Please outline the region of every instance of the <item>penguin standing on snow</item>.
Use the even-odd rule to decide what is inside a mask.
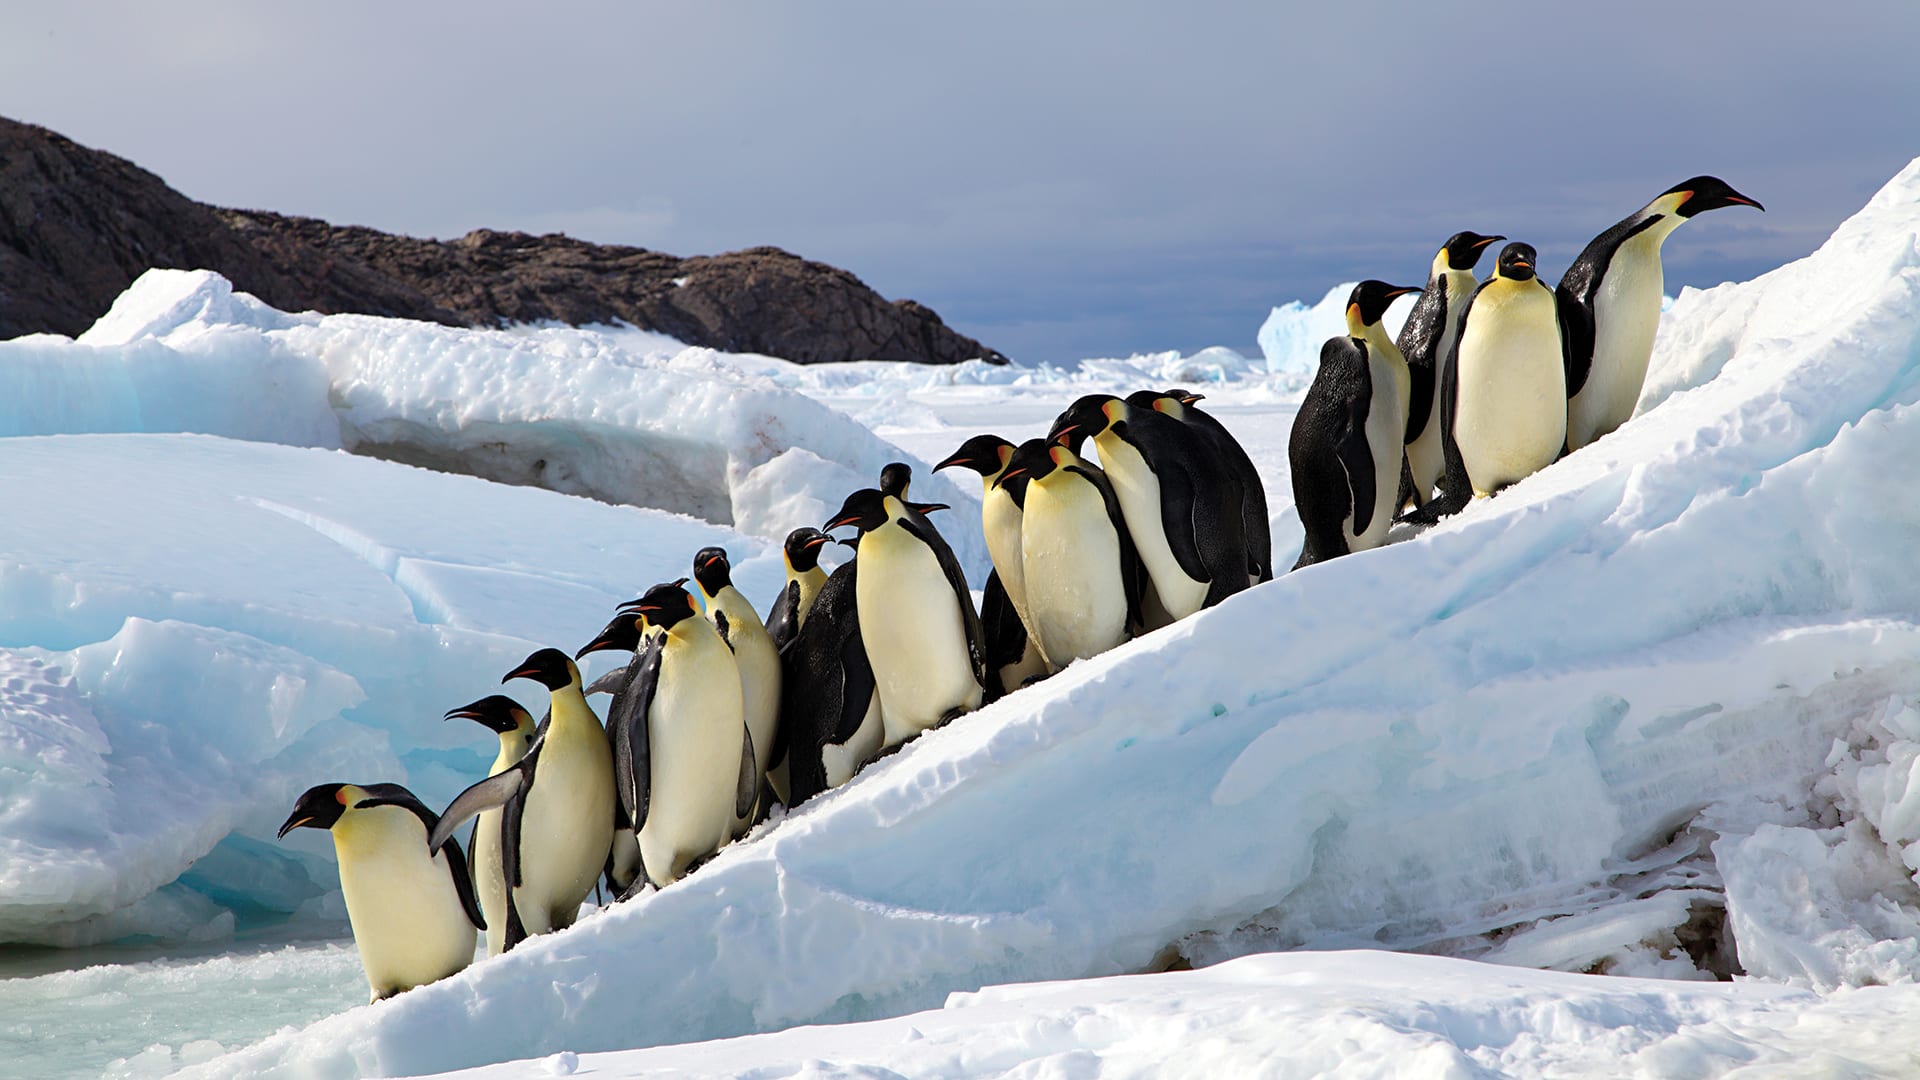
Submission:
[[[1102,471],[1061,444],[1042,443],[1036,449],[1017,452],[1006,471],[1024,473],[1029,479],[1021,536],[1023,561],[1030,587],[1029,599],[1046,656],[1060,665],[1095,656],[1128,640],[1130,628],[1139,624],[1145,576],[1114,492]]]
[[[838,514],[822,527],[828,530],[852,524],[860,530],[856,597],[862,636],[879,687],[885,746],[893,747],[982,704],[986,681],[983,640],[978,616],[957,559],[938,532],[901,497],[865,488],[848,496]]]
[[[1263,482],[1248,453],[1218,419],[1196,407],[1205,396],[1177,388],[1159,392],[1144,390],[1128,395],[1127,402],[1134,408],[1155,410],[1205,434],[1240,481],[1243,496],[1242,511],[1243,534],[1248,551],[1250,582],[1255,584],[1272,579],[1270,524]]]
[[[783,545],[783,558],[786,574],[786,583],[770,608],[765,624],[767,632],[777,650],[784,651],[803,624],[818,592],[828,579],[828,573],[818,565],[820,553],[833,538],[818,529],[803,527],[791,531]]]
[[[838,567],[818,594],[808,619],[783,655],[784,673],[781,724],[787,735],[791,795],[793,807],[848,780],[883,748],[884,732],[877,683],[861,632],[857,596],[858,559]]]
[[[992,700],[1052,671],[1029,622],[1020,543],[1027,477],[1004,478],[1016,447],[998,435],[984,434],[968,439],[956,452],[935,466],[935,471],[956,466],[973,470],[982,477],[982,530],[994,567],[982,591],[981,616],[989,679],[987,699]],[[1029,440],[1040,447],[1044,440]]]
[[[1559,319],[1552,291],[1537,277],[1533,247],[1514,241],[1501,250],[1494,275],[1476,289],[1462,315],[1460,329],[1442,377],[1443,450],[1448,464],[1440,497],[1414,517],[1421,521],[1460,510],[1474,497],[1489,496],[1545,467],[1559,457],[1566,438],[1566,381]]]
[[[1441,368],[1450,354],[1458,329],[1459,317],[1477,284],[1473,271],[1487,245],[1506,238],[1461,231],[1450,237],[1434,257],[1425,289],[1413,307],[1397,341],[1410,371],[1411,391],[1405,442],[1412,483],[1412,501],[1417,509],[1431,499],[1445,469],[1440,413]]]
[[[1083,440],[1091,437],[1159,603],[1172,620],[1185,617],[1248,587],[1250,563],[1244,536],[1241,485],[1218,451],[1196,431],[1152,409],[1138,409],[1110,394],[1089,394],[1079,399],[1055,420],[1047,439],[1077,452]]]
[[[774,773],[770,756],[776,744],[781,694],[781,665],[777,650],[753,605],[731,584],[729,559],[723,548],[708,546],[694,556],[694,577],[710,619],[718,625],[724,620],[726,642],[732,647],[742,687],[745,718],[755,751],[755,791],[759,793],[763,784],[770,785],[776,798],[786,800],[786,777]],[[751,810],[733,825],[735,836],[743,835],[757,817]],[[771,808],[763,805],[760,814]]]
[[[281,839],[297,827],[329,830],[335,845],[342,891],[373,1002],[464,970],[473,958],[476,931],[486,925],[475,898],[468,870],[457,843],[433,854],[424,843],[439,819],[403,786],[392,784],[355,785],[331,782],[310,788],[300,798],[278,834]]]
[[[586,688],[585,695],[590,698],[597,694],[610,695],[612,699],[607,708],[605,725],[617,775],[622,750],[615,740],[616,720],[632,707],[632,688],[642,667],[646,639],[657,636],[657,632],[647,632],[644,620],[625,615],[616,615],[591,642],[576,653],[576,662],[590,652],[613,650],[635,653],[628,664],[609,670]],[[640,875],[640,857],[637,838],[622,803],[616,798],[614,804],[615,817],[612,843],[603,875],[610,894],[616,898],[629,894]]]
[[[1764,207],[1713,176],[1698,176],[1670,188],[1640,210],[1598,235],[1580,254],[1561,281],[1555,293],[1565,337],[1565,376],[1569,395],[1566,448],[1575,451],[1614,430],[1631,417],[1643,385],[1659,318],[1664,286],[1661,250],[1665,238],[1684,222],[1702,212],[1732,206]]]
[[[524,756],[512,766],[472,786],[455,798],[429,835],[430,850],[438,850],[466,820],[487,809],[502,808],[502,856],[512,902],[502,948],[510,950],[527,936],[570,927],[608,862],[615,820],[612,757],[607,734],[584,698],[580,674],[573,661],[557,649],[545,648],[532,654],[501,681],[525,678],[537,681],[549,690],[550,714]]]
[[[1349,335],[1329,339],[1323,346],[1316,375],[1298,411],[1289,438],[1289,455],[1296,506],[1305,533],[1302,552],[1293,569],[1382,545],[1399,500],[1410,385],[1408,367],[1398,348],[1388,339],[1380,322],[1394,298],[1419,290],[1369,279],[1354,286],[1345,312]]]
[[[488,956],[504,952],[509,900],[502,843],[502,809],[490,809],[477,814],[467,849],[475,890],[485,919]],[[504,695],[492,695],[448,712],[443,719],[470,719],[498,734],[499,751],[487,775],[494,776],[513,766],[524,756],[535,735],[536,726],[530,714],[513,699]]]

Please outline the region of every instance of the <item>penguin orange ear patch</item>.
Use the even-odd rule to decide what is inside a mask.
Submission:
[[[348,793],[348,787],[343,785],[336,790],[335,799],[338,804],[344,807],[348,805],[349,796]]]

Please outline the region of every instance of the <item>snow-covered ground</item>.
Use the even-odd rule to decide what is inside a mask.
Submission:
[[[1267,481],[1282,563],[1297,540],[1284,453],[1293,407],[1344,288],[1269,317],[1257,360],[1222,349],[1052,368],[797,366],[689,348],[632,330],[455,330],[372,318],[274,313],[209,274],[150,273],[86,336],[0,341],[0,496],[11,509],[0,554],[0,939],[74,946],[148,935],[152,953],[115,946],[84,972],[45,952],[0,953],[0,1059],[36,1075],[94,1072],[225,1076],[423,1073],[525,1059],[505,1074],[838,1076],[1563,1075],[1875,1074],[1919,1067],[1920,835],[1920,505],[1903,480],[1920,451],[1920,162],[1808,258],[1748,283],[1683,294],[1666,315],[1639,417],[1613,436],[1424,535],[1277,580],[964,718],[733,848],[689,880],[381,1005],[345,1008],[364,993],[342,929],[326,837],[269,838],[294,793],[323,779],[400,780],[439,803],[484,768],[486,733],[440,721],[536,645],[583,643],[615,602],[685,570],[697,546],[727,544],[748,595],[768,598],[779,580],[776,542],[900,453],[934,461],[979,429],[1028,436],[1080,392],[1195,387],[1246,443]],[[939,521],[979,569],[975,489],[922,474],[915,495],[956,503]]]

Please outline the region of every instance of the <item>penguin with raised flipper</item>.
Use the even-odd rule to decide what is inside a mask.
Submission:
[[[535,679],[549,690],[550,712],[524,756],[516,764],[468,788],[450,804],[429,836],[431,850],[438,850],[461,824],[485,810],[502,807],[502,859],[513,902],[502,948],[509,950],[527,936],[570,926],[608,863],[615,820],[612,757],[607,733],[585,700],[580,674],[573,660],[555,648],[538,649],[501,681]]]
[[[1488,245],[1506,238],[1461,231],[1448,238],[1432,261],[1426,287],[1412,308],[1396,342],[1408,366],[1412,385],[1405,441],[1412,482],[1411,499],[1416,509],[1431,499],[1445,469],[1440,410],[1441,370],[1457,336],[1460,315],[1477,284],[1473,269]]]
[[[1029,598],[1046,655],[1062,665],[1095,656],[1128,640],[1131,627],[1138,625],[1145,577],[1114,491],[1101,470],[1057,442],[1015,454],[1007,472],[1023,472],[1029,479],[1022,530],[1022,553],[1030,589]]]
[[[1242,488],[1242,526],[1249,559],[1250,583],[1255,584],[1272,579],[1270,525],[1263,481],[1246,450],[1220,420],[1196,406],[1205,396],[1180,388],[1162,391],[1142,390],[1128,395],[1127,402],[1134,408],[1156,410],[1206,435],[1234,473]]]
[[[1296,507],[1305,534],[1301,554],[1293,569],[1382,545],[1398,504],[1405,453],[1404,441],[1410,380],[1406,362],[1380,323],[1393,300],[1417,289],[1369,279],[1354,286],[1345,312],[1349,333],[1324,343],[1315,377],[1300,406],[1288,442]]]
[[[764,625],[777,650],[784,650],[803,624],[818,592],[827,580],[828,574],[819,564],[820,553],[833,539],[819,529],[803,527],[791,531],[783,545],[783,560],[787,580],[770,608]]]
[[[725,613],[713,622],[699,617],[683,580],[654,586],[643,597],[622,606],[623,612],[659,630],[646,638],[630,700],[610,729],[616,751],[613,772],[619,798],[638,836],[646,880],[663,889],[729,841],[735,821],[749,813],[758,794],[757,763],[747,723],[738,667],[725,636]]]
[[[894,747],[983,703],[986,680],[984,645],[978,614],[957,559],[939,532],[901,498],[872,488],[850,494],[839,512],[822,527],[828,530],[852,524],[859,529],[857,598],[862,637],[879,686],[886,747]]]
[[[860,629],[857,593],[858,559],[837,568],[817,595],[810,616],[784,654],[782,725],[787,734],[790,786],[794,806],[847,781],[883,748],[884,732],[877,683]]]
[[[1664,287],[1661,248],[1668,234],[1701,212],[1733,206],[1764,207],[1713,176],[1698,176],[1676,185],[1590,242],[1563,276],[1555,293],[1564,335],[1566,385],[1569,397],[1565,448],[1574,451],[1611,432],[1631,417],[1643,386],[1658,323]]]
[[[756,752],[755,787],[771,786],[774,797],[784,802],[787,797],[786,777],[773,770],[771,756],[777,742],[781,692],[781,665],[776,646],[752,604],[731,583],[731,565],[724,548],[710,547],[702,549],[694,556],[694,577],[709,617],[717,622],[724,616],[728,644],[732,647],[741,682],[746,722]],[[734,823],[734,835],[743,835],[771,806],[763,797],[757,813],[752,810]]]
[[[498,955],[505,950],[505,933],[509,920],[510,895],[507,887],[502,842],[502,809],[489,809],[478,814],[467,846],[468,860],[480,906],[485,917],[488,956]],[[444,719],[469,719],[498,734],[499,749],[487,775],[494,776],[513,766],[523,757],[536,734],[536,725],[530,713],[513,699],[504,695],[493,695],[447,712]]]
[[[330,831],[334,842],[342,891],[373,1002],[464,970],[474,956],[476,930],[487,926],[473,891],[468,868],[457,843],[431,853],[425,843],[439,818],[401,785],[327,783],[304,791],[278,834],[282,839],[295,828],[308,827]]]
[[[1244,534],[1241,485],[1230,466],[1208,440],[1179,421],[1151,409],[1139,409],[1110,394],[1092,394],[1081,397],[1054,421],[1047,439],[1077,452],[1085,439],[1092,438],[1101,466],[1119,501],[1130,534],[1148,572],[1154,594],[1170,619],[1180,619],[1248,587],[1250,562]]]

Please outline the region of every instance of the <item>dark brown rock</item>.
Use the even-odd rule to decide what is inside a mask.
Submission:
[[[0,118],[0,338],[45,330],[74,336],[88,326],[148,267],[211,268],[275,307],[290,311],[353,312],[428,320],[451,325],[489,325],[548,320],[577,325],[623,321],[698,345],[777,356],[803,363],[872,359],[937,363],[1006,358],[946,326],[932,310],[911,300],[889,302],[846,271],[769,247],[688,259],[632,247],[591,244],[557,234],[540,236],[479,230],[453,241],[422,239],[267,212],[218,209],[192,201],[125,159],[83,147],[43,128]]]

